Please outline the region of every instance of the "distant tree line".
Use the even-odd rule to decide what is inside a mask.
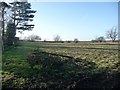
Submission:
[[[60,36],[60,35],[57,35],[53,38],[54,42],[59,42],[64,43],[64,40],[63,42]],[[78,43],[79,40],[76,38],[74,40],[75,43]],[[72,41],[71,40],[67,40],[66,42],[71,43]]]
[[[90,41],[95,42],[106,42],[106,40],[107,39],[111,39],[112,42],[115,42],[117,40],[118,42],[117,38],[118,36],[117,27],[112,27],[110,30],[106,31],[106,36],[102,36],[100,36],[93,40]],[[58,35],[57,35],[54,37],[54,41],[57,42],[65,42],[65,41],[62,41],[61,37]],[[76,37],[73,41],[71,40],[67,40],[66,42],[68,43],[75,42],[73,43],[78,43],[79,41]],[[106,37],[106,39],[104,38]]]
[[[33,35],[30,35],[26,37],[24,37],[24,40],[35,42],[33,41],[40,41],[41,39],[41,37],[37,35],[31,34]]]

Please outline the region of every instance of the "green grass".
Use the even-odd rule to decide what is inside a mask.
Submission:
[[[37,75],[41,75],[39,70],[33,70],[27,60],[27,57],[35,50],[33,49],[39,48],[39,50],[44,52],[62,55],[69,56],[82,60],[88,61],[95,64],[95,67],[93,68],[89,65],[91,64],[86,65],[81,72],[83,71],[83,73],[87,73],[91,71],[91,74],[95,75],[94,74],[104,71],[104,70],[111,75],[115,73],[119,72],[119,65],[118,50],[108,50],[111,49],[116,49],[118,48],[117,43],[87,43],[57,43],[39,42],[32,42],[20,41],[17,46],[13,47],[6,48],[2,55],[2,78],[3,88],[7,87],[22,88],[28,87],[32,87],[31,83],[32,84],[35,84],[32,86],[37,87],[43,87],[41,86],[47,87],[47,85],[53,85],[53,81],[48,81],[46,85],[46,81],[44,80],[45,76],[39,76]],[[66,77],[73,74],[73,75],[74,75],[72,68],[70,68],[70,71],[72,74],[68,74],[66,73],[67,76],[64,77],[68,78]],[[95,49],[98,48],[103,48],[106,50],[99,49]],[[43,56],[43,58],[46,57],[50,57],[48,56]],[[36,68],[38,67],[36,66],[35,66]],[[54,72],[54,70],[51,71]],[[47,74],[42,74],[45,75]],[[53,75],[52,73],[51,75]],[[48,74],[49,76],[49,73]],[[40,80],[37,80],[38,79]]]
[[[5,82],[6,85],[7,82],[13,78],[15,78],[15,76],[19,76],[18,79],[22,78],[20,77],[25,77],[25,80],[29,75],[30,69],[29,65],[26,60],[28,53],[29,53],[31,52],[33,48],[31,48],[25,47],[20,45],[19,47],[19,45],[15,47],[10,47],[6,49],[3,53],[2,58],[2,72],[3,70],[2,74],[3,80],[3,86]],[[22,82],[21,80],[20,84]]]

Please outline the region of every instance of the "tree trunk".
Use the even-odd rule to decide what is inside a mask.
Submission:
[[[4,7],[2,10],[2,38],[4,35],[5,30],[4,27]]]

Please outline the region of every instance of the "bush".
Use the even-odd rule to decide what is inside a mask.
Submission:
[[[75,43],[78,43],[79,40],[76,38],[74,40]]]
[[[19,37],[15,37],[15,42],[14,40],[15,44],[19,41]]]
[[[66,41],[67,43],[71,43],[73,41]]]

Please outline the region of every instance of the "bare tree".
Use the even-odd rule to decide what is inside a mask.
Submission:
[[[32,41],[42,40],[41,39],[41,37],[37,35],[31,34],[33,35],[28,36],[27,39],[27,40]]]
[[[54,41],[58,41],[56,42],[61,41],[61,37],[58,35],[57,34],[54,38]]]
[[[117,30],[117,29],[118,28],[115,27],[111,28],[111,29],[107,31],[107,38],[112,39],[113,43],[115,41],[118,35]]]

